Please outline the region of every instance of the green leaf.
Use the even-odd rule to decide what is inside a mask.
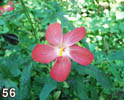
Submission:
[[[61,95],[61,91],[56,91],[54,94],[54,99],[57,100],[58,100],[60,95]]]
[[[48,78],[48,80],[45,84],[43,88],[40,93],[40,100],[46,100],[50,93],[56,88],[57,84],[58,83],[54,80],[50,78]]]
[[[19,63],[16,57],[18,56],[16,54],[12,54],[7,58],[5,60],[5,64],[8,68],[13,76],[16,77],[19,75],[20,75],[19,64]]]
[[[112,88],[113,87],[112,82],[108,76],[101,71],[95,66],[94,65],[84,66],[79,65],[74,63],[75,64],[71,64],[73,65],[72,68],[73,68],[79,72],[79,74],[80,74],[82,75],[87,74],[95,78],[99,83],[101,85],[106,88]]]
[[[82,78],[76,77],[75,77],[73,81],[72,87],[73,85],[73,89],[76,93],[76,97],[77,96],[82,100],[90,100],[88,96],[88,94],[87,89],[85,84],[83,84],[83,82]]]
[[[9,27],[8,29],[7,24],[5,20],[0,20],[0,34],[5,33],[7,33],[9,31]]]
[[[85,47],[89,49],[89,46],[87,42],[86,43],[86,38],[85,38],[82,40],[81,41]]]
[[[120,67],[119,67],[115,64],[111,62],[110,64],[111,66],[109,69],[110,72],[114,75],[115,79],[118,79],[116,80],[121,81],[120,73],[119,73],[118,69],[120,69]]]
[[[91,96],[92,100],[99,100],[98,95],[96,89],[92,87],[91,89],[90,87],[91,91]]]
[[[21,79],[20,90],[20,96],[21,100],[25,100],[26,99],[30,96],[29,92],[30,88],[30,82],[32,67],[32,63],[28,64],[30,65],[25,66],[25,68],[22,73],[21,75]]]
[[[110,53],[109,52],[108,58],[111,60],[120,60],[124,59],[124,51],[118,50]]]
[[[0,72],[0,90],[1,90],[4,84],[3,80],[4,82],[4,80]]]
[[[10,70],[6,65],[2,64],[2,66],[0,68],[0,72],[3,78],[6,79],[14,77],[13,76],[11,72],[10,71]],[[5,73],[6,73],[6,74],[5,75]]]

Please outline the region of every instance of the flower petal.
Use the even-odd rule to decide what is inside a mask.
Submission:
[[[13,5],[15,4],[11,1],[9,1],[8,3],[9,5]]]
[[[0,7],[0,11],[3,11],[4,8],[2,7]]]
[[[92,60],[93,62],[94,56],[93,55],[88,49],[80,47],[81,46],[74,45],[70,47],[70,56],[73,60],[82,65],[86,65],[91,64]]]
[[[10,5],[7,5],[9,6],[5,9],[8,11],[14,10],[16,8]]]
[[[42,63],[48,63],[54,60],[57,56],[56,49],[55,51],[54,47],[48,45],[42,44],[37,44],[33,50],[32,53],[32,57],[34,60],[34,61]]]
[[[59,82],[61,82],[65,80],[66,80],[66,79],[68,76],[71,70],[71,62],[69,58],[67,57],[66,57],[61,56],[57,58],[51,70],[50,74],[53,79]]]
[[[70,46],[76,43],[77,42],[78,42],[85,36],[86,32],[85,28],[83,27],[79,27],[81,28],[77,28],[73,30],[72,31],[65,34],[64,37],[64,42],[67,43],[68,46]]]
[[[46,32],[46,39],[49,43],[53,45],[57,45],[63,41],[63,38],[61,26],[59,23],[53,23],[55,24],[50,24],[48,27],[47,31]]]

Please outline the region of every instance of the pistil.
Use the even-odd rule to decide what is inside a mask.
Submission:
[[[64,48],[61,48],[59,54],[59,56],[63,56],[62,55]]]
[[[6,9],[8,6],[9,5],[5,5],[2,7]]]

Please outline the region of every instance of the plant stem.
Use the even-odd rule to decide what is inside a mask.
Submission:
[[[31,52],[30,48],[29,50],[27,46],[20,42],[19,41],[19,45]]]
[[[23,7],[23,9],[27,18],[31,25],[33,32],[34,38],[35,36],[35,41],[38,42],[38,40],[36,34],[35,27],[34,29],[33,23],[30,16],[29,12],[26,7],[23,0],[20,0],[21,3]]]

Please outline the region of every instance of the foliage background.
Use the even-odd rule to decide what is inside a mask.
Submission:
[[[22,0],[18,1],[14,1],[19,3],[13,6],[17,9],[11,12],[7,12],[0,17],[0,88],[1,92],[0,96],[0,100],[124,100],[124,0]],[[72,30],[77,27],[84,26],[87,31],[87,36],[81,41],[77,44],[90,49],[94,55],[95,59],[91,65],[86,66],[82,66],[72,61],[72,69],[70,74],[66,81],[59,83],[55,81],[50,77],[49,73],[53,62],[49,64],[43,64],[34,62],[31,57],[31,52],[35,45],[39,43],[48,44],[45,40],[45,33],[48,25],[55,22],[60,22],[63,29],[63,34]],[[19,45],[13,45],[3,39],[2,34],[6,34],[8,33],[12,33],[19,37]],[[8,88],[13,87],[16,89],[16,98],[2,98],[2,88],[4,87]],[[4,0],[4,4],[9,2]]]

